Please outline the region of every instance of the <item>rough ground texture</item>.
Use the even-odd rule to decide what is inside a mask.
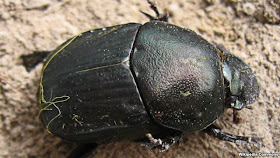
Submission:
[[[238,152],[261,152],[267,153],[280,152],[280,110],[279,106],[280,54],[280,0],[227,0],[223,1],[217,0],[168,0],[156,2],[161,10],[165,8],[171,13],[170,23],[183,27],[193,29],[207,39],[224,45],[230,52],[243,58],[251,67],[255,71],[261,87],[260,97],[252,106],[252,110],[245,109],[240,112],[242,121],[239,125],[232,123],[232,111],[228,110],[218,119],[217,124],[222,127],[224,131],[240,135],[263,137],[266,145],[258,151],[254,148],[250,150],[243,146],[238,146],[234,144],[217,140],[201,132],[186,134],[181,144],[173,147],[167,152],[161,153],[157,151],[149,153],[149,148],[141,147],[140,143],[126,142],[113,143],[99,146],[92,156],[98,158],[139,158],[154,157],[173,158],[200,157],[238,157]],[[51,50],[67,39],[85,30],[131,22],[145,23],[148,19],[138,11],[141,10],[153,14],[145,0],[132,0],[128,1],[122,0],[81,0],[77,1],[63,0],[0,0],[0,132],[0,157],[7,157],[14,158],[65,157],[76,145],[62,140],[48,133],[37,118],[38,110],[36,103],[36,91],[42,64],[37,65],[31,72],[27,72],[20,59],[21,55],[38,51]]]

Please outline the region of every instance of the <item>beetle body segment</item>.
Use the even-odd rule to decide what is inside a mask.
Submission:
[[[47,127],[49,131],[61,137],[69,140],[82,142],[97,141],[101,138],[105,138],[113,140],[118,138],[111,138],[112,135],[118,135],[119,131],[124,127],[126,131],[132,126],[140,125],[147,122],[149,118],[138,91],[134,78],[130,69],[130,55],[135,38],[141,24],[128,24],[110,27],[103,29],[99,29],[86,32],[76,37],[70,43],[66,42],[60,47],[52,53],[43,68],[41,84],[39,91],[41,97],[39,100],[42,108],[40,113],[40,117],[42,121]]]
[[[254,74],[249,65],[246,64],[243,60],[236,56],[232,54],[227,53],[226,58],[223,63],[223,72],[224,76],[229,88],[229,91],[227,95],[230,94],[230,95],[227,100],[231,105],[234,108],[239,110],[245,107],[247,107],[248,104],[252,104],[257,98],[259,94],[260,88],[257,80]]]
[[[205,128],[214,121],[223,113],[225,96],[221,59],[216,48],[194,32],[161,21],[152,21],[143,25],[137,24],[127,24],[88,31],[67,41],[56,49],[44,63],[39,90],[40,118],[49,131],[62,138],[77,142],[89,142],[104,143],[126,139],[142,139],[148,132],[154,134],[182,131],[188,132]]]
[[[136,76],[136,80],[144,102],[151,115],[156,122],[166,127],[175,129],[187,132],[196,130],[200,130],[211,124],[223,111],[224,97],[224,84],[223,79],[221,58],[217,52],[216,48],[193,31],[184,29],[164,22],[153,21],[145,24],[141,27],[138,35],[132,60],[132,66]]]

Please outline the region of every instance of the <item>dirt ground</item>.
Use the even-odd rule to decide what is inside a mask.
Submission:
[[[151,152],[145,147],[141,147],[140,143],[128,142],[113,143],[99,146],[92,156],[96,158],[153,158],[157,157],[170,158],[206,157],[210,158],[223,157],[238,157],[238,152],[245,152],[280,153],[280,110],[279,106],[280,62],[280,0],[161,0],[156,1],[161,11],[165,9],[171,14],[170,23],[183,27],[192,29],[210,41],[222,44],[232,53],[244,59],[255,72],[261,87],[259,99],[252,106],[252,110],[245,109],[240,112],[242,121],[239,125],[232,122],[232,110],[228,110],[218,119],[217,123],[223,130],[235,134],[262,137],[266,145],[259,152],[256,148],[251,149],[215,139],[202,132],[189,133],[185,135],[180,145],[172,147],[169,151],[162,153],[157,151]],[[67,39],[81,32],[89,29],[103,27],[131,22],[144,23],[149,20],[139,12],[141,10],[153,14],[145,0],[78,0],[74,1],[66,0],[0,0],[0,114],[0,158],[33,158],[64,157],[77,145],[62,140],[48,133],[38,119],[38,108],[36,104],[36,93],[42,64],[38,65],[28,73],[19,57],[24,54],[30,54],[35,51],[43,51],[52,50]]]

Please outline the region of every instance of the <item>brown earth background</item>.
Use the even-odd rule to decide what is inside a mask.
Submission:
[[[170,15],[170,23],[194,30],[208,40],[222,44],[232,53],[244,59],[251,67],[255,71],[261,87],[260,97],[252,106],[252,110],[245,109],[240,112],[242,121],[239,125],[232,123],[232,110],[225,111],[224,115],[218,119],[217,123],[224,131],[240,135],[263,137],[266,145],[259,151],[254,148],[250,150],[243,146],[238,146],[232,143],[217,140],[201,132],[190,133],[185,135],[180,145],[172,147],[169,151],[162,153],[155,151],[150,153],[149,148],[140,146],[141,143],[127,142],[113,143],[99,146],[91,157],[98,158],[179,158],[206,157],[210,158],[223,157],[238,157],[238,152],[261,152],[265,153],[280,152],[280,121],[279,94],[280,66],[279,62],[280,56],[280,0],[275,0],[156,0],[161,12],[166,8]],[[31,72],[27,72],[21,61],[20,56],[24,54],[29,54],[35,51],[43,51],[52,50],[69,38],[86,30],[131,22],[144,23],[149,20],[139,12],[140,10],[154,14],[145,0],[38,0],[0,0],[0,126],[0,158],[7,158],[52,158],[65,157],[76,145],[56,137],[48,133],[37,118],[38,110],[36,103],[36,92],[42,64],[37,65]]]

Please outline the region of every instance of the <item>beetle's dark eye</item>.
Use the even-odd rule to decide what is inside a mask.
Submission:
[[[253,103],[258,96],[259,94],[259,85],[255,76],[252,71],[250,67],[239,58],[231,54],[227,54],[225,60],[223,64],[223,72],[225,80],[228,82],[229,94],[227,100],[230,100],[230,102],[236,104],[232,107],[236,109],[241,109],[245,107],[249,104]],[[232,99],[232,96],[236,96],[235,99]]]

